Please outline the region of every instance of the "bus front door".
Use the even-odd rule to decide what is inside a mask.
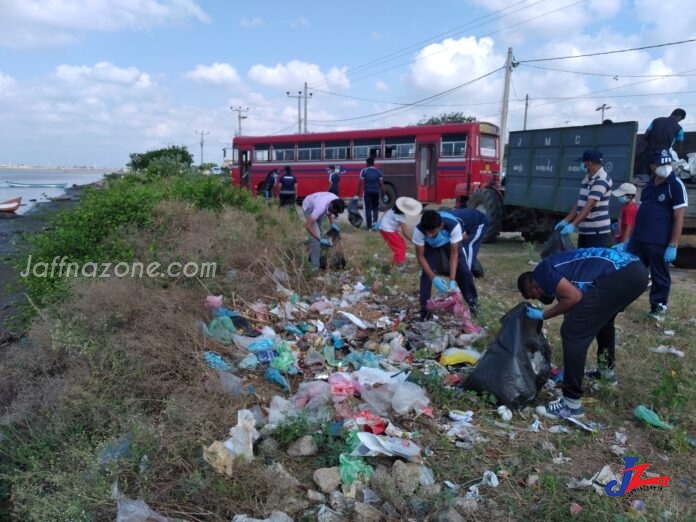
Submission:
[[[437,202],[437,187],[436,182],[437,166],[436,143],[432,142],[422,142],[418,144],[416,162],[416,173],[418,184],[418,190],[417,199],[422,202]]]
[[[239,161],[240,183],[240,187],[243,188],[251,189],[251,180],[250,169],[251,171],[250,151],[240,151]]]

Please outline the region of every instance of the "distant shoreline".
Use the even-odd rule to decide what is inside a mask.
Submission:
[[[88,171],[92,172],[96,171],[115,172],[120,172],[126,170],[122,167],[118,168],[110,167],[67,167],[45,166],[8,165],[0,165],[0,170],[52,170],[65,172],[66,171]]]

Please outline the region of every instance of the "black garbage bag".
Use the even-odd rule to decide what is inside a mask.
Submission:
[[[522,302],[507,312],[501,319],[501,328],[497,338],[487,349],[463,384],[463,388],[481,393],[487,392],[495,395],[499,402],[513,409],[519,409],[531,403],[548,379],[550,371],[550,347],[542,331],[542,321],[530,319],[526,315],[525,308],[529,304]]]
[[[331,240],[331,246],[321,248],[320,259],[320,269],[342,270],[346,267],[346,262],[342,245],[341,235],[340,232],[333,228],[330,228],[324,235]]]
[[[560,231],[554,230],[551,235],[543,245],[539,255],[543,259],[551,255],[561,252],[575,249],[575,248],[569,235],[561,235]]]
[[[363,217],[358,210],[358,201],[355,199],[351,199],[348,208],[348,219],[350,223],[354,226],[358,228],[362,225],[363,221]]]

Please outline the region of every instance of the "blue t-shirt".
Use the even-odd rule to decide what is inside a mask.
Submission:
[[[469,236],[473,236],[480,224],[488,224],[489,220],[485,214],[477,210],[468,208],[457,208],[452,210],[442,211],[439,212],[442,217],[453,217],[459,221],[462,227],[462,230]]]
[[[667,245],[671,238],[674,215],[674,210],[688,206],[688,196],[683,181],[672,172],[661,185],[655,185],[654,180],[649,181],[641,190],[640,203],[637,214],[632,239],[643,242],[661,245]]]
[[[380,181],[383,176],[381,170],[380,170],[373,166],[371,166],[363,169],[360,174],[360,178],[364,181],[364,193],[379,193],[380,189]]]
[[[280,188],[279,193],[286,195],[291,194],[295,194],[295,187],[297,183],[297,180],[294,175],[286,173],[281,176],[279,180]]]
[[[638,261],[637,257],[629,253],[607,248],[588,248],[565,251],[555,254],[544,259],[537,265],[533,272],[534,281],[549,295],[555,297],[557,287],[562,278],[566,279],[584,293],[591,287],[595,280],[611,275],[634,261]]]

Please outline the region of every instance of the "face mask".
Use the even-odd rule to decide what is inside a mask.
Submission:
[[[661,177],[665,177],[669,175],[672,171],[672,166],[670,165],[661,165],[656,168],[655,172],[657,176]]]
[[[619,195],[618,200],[621,204],[625,204],[629,201],[627,197],[628,196],[620,196]]]

